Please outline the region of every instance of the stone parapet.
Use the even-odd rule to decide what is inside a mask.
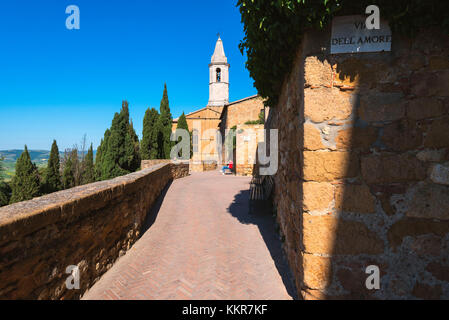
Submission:
[[[125,254],[139,237],[145,218],[161,192],[171,180],[188,175],[188,164],[161,163],[143,170],[110,180],[98,182],[54,193],[41,197],[0,208],[0,299],[78,299],[90,287],[111,267],[117,258]],[[78,266],[80,274],[80,290],[66,288],[66,280],[70,275],[65,272],[68,266]]]

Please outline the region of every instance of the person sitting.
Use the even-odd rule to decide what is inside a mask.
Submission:
[[[232,172],[233,165],[233,161],[231,160],[229,161],[227,166],[223,166],[221,170],[221,171],[223,175],[225,174],[225,170],[228,170]]]

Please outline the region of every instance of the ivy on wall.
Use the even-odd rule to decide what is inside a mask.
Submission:
[[[245,36],[239,45],[242,55],[245,51],[248,59],[246,65],[260,95],[266,99],[265,104],[272,107],[276,106],[281,90],[283,80],[292,68],[294,58],[303,33],[308,29],[322,29],[326,27],[335,15],[365,14],[365,10],[368,5],[377,5],[380,9],[381,18],[388,20],[391,31],[412,36],[420,29],[435,26],[441,27],[449,35],[449,1],[445,0],[307,0],[238,0],[237,5],[241,13]]]

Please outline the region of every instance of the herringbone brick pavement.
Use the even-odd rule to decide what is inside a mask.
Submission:
[[[195,173],[185,178],[175,180],[169,188],[158,211],[151,214],[157,215],[154,222],[129,251],[84,295],[83,299],[287,299],[296,297],[288,267],[283,257],[279,238],[275,232],[274,222],[271,216],[261,210],[249,214],[248,198],[250,177],[223,176],[217,171],[203,173]]]

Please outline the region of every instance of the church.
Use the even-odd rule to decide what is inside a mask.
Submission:
[[[245,122],[258,120],[261,113],[266,114],[263,99],[257,95],[250,96],[237,101],[229,102],[229,90],[230,82],[229,73],[230,65],[225,54],[223,42],[219,36],[216,43],[214,52],[209,65],[209,100],[207,105],[203,108],[185,115],[189,129],[193,134],[192,140],[194,156],[192,160],[195,163],[192,168],[196,171],[200,171],[207,170],[210,165],[211,159],[215,159],[216,163],[224,162],[224,155],[220,153],[220,147],[215,132],[220,132],[224,141],[224,134],[227,129],[236,128],[236,126],[245,124]],[[176,128],[178,119],[174,119],[172,127],[173,132]]]

